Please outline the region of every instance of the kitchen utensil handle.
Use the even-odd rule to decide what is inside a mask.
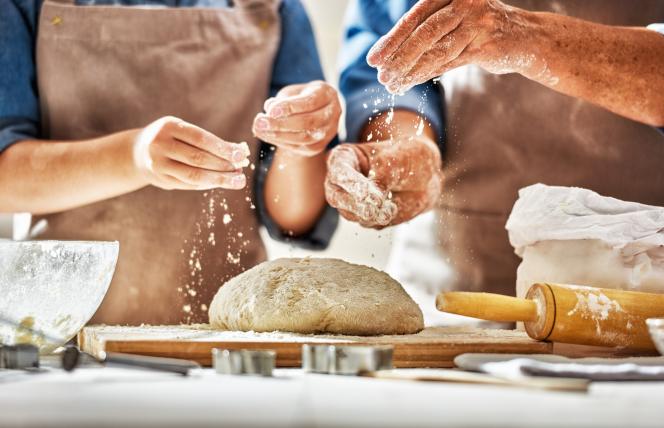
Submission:
[[[534,321],[539,317],[537,306],[535,302],[531,300],[512,297],[497,294],[465,292],[443,292],[438,295],[436,301],[437,309],[443,312],[450,313],[498,322]]]
[[[156,357],[121,353],[107,352],[102,360],[105,365],[111,367],[131,368],[144,369],[181,374],[186,376],[191,369],[200,368],[199,364],[193,361],[169,358]]]

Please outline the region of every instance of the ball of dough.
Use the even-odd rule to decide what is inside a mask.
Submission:
[[[412,300],[399,283],[385,273],[369,267],[349,263],[336,259],[303,258],[287,258],[265,262],[233,278],[222,286],[212,301],[209,311],[210,324],[218,329],[261,332],[282,331],[309,334],[324,333],[355,335],[411,334],[423,330],[423,315],[418,305]]]

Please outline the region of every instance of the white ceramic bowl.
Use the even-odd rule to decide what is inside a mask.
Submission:
[[[0,343],[9,344],[30,342],[39,345],[41,353],[49,352],[71,339],[88,322],[100,305],[107,291],[114,273],[119,249],[118,242],[48,241],[28,241],[24,242],[0,241]]]
[[[646,320],[649,330],[652,339],[654,343],[660,354],[664,355],[664,318],[653,318]]]

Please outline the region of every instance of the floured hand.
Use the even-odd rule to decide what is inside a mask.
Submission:
[[[315,156],[323,152],[329,143],[337,133],[341,111],[341,107],[337,91],[330,85],[321,81],[315,81],[310,83],[287,86],[278,93],[276,97],[266,100],[264,108],[266,113],[261,113],[256,116],[253,126],[253,133],[263,141],[270,143],[287,152],[309,157]]]
[[[249,149],[246,143],[230,143],[203,129],[177,118],[168,116],[155,121],[139,132],[133,144],[133,155],[134,165],[149,184],[168,190],[176,189],[185,190],[205,190],[217,188],[240,189],[246,185],[246,178],[241,169],[249,165]]]
[[[376,43],[366,58],[370,65],[379,69],[378,79],[391,93],[402,93],[416,85],[427,81],[457,67],[468,64],[475,64],[492,73],[521,73],[525,75],[546,72],[548,67],[526,50],[528,46],[525,28],[526,24],[519,19],[519,10],[496,0],[421,0],[403,17],[393,29]]]
[[[426,137],[411,137],[398,140],[351,144],[344,144],[332,150],[328,159],[328,172],[325,183],[326,198],[329,204],[337,209],[344,218],[358,223],[365,227],[380,228],[404,222],[433,207],[438,201],[442,188],[441,160],[439,151],[435,143]]]
[[[398,209],[395,203],[391,201],[389,192],[383,189],[373,180],[367,177],[362,173],[369,168],[361,164],[368,165],[368,160],[365,154],[354,145],[346,144],[332,150],[328,159],[328,173],[325,183],[326,198],[330,205],[338,209],[343,216],[349,220],[357,222],[366,227],[383,227],[389,225],[396,216]]]

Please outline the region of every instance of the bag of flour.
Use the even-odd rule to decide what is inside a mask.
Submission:
[[[639,291],[664,293],[664,208],[629,202],[602,196],[586,189],[550,186],[537,184],[522,189],[506,225],[511,243],[522,260],[517,272],[517,296],[523,297],[532,284],[538,282],[550,282]]]

